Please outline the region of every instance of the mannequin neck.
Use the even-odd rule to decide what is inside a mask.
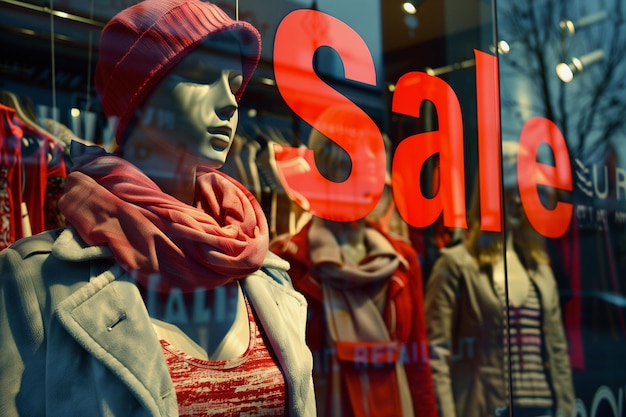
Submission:
[[[365,220],[360,220],[352,222],[337,222],[318,219],[324,222],[325,227],[333,234],[344,255],[353,262],[357,263],[367,255],[367,248],[365,242]]]
[[[125,142],[122,157],[134,165],[156,183],[163,192],[172,196],[187,204],[192,204],[195,193],[195,184],[196,168],[195,164],[186,163],[186,151],[182,149],[177,149],[171,146],[164,146],[151,139],[147,133],[142,128],[135,128]],[[172,164],[174,156],[178,162]]]
[[[159,294],[145,291],[144,296],[148,311],[156,326],[157,335],[174,346],[196,357],[215,360],[226,359],[231,359],[243,354],[249,343],[249,323],[246,305],[241,287],[236,281],[212,290],[200,290],[188,295],[181,295],[181,293]]]

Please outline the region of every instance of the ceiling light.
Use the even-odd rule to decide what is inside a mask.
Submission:
[[[578,58],[579,57],[573,57],[569,63],[561,62],[556,67],[556,73],[560,80],[566,83],[572,81],[575,76],[580,73],[588,66],[603,59],[604,57],[604,53],[602,49],[598,49]]]
[[[510,51],[511,47],[508,42],[504,40],[501,40],[497,42],[497,46],[491,45],[490,44],[489,49],[492,53],[496,53],[503,55],[508,54]]]
[[[408,1],[407,1],[402,4],[402,8],[405,13],[410,14],[414,14],[417,12],[417,8],[416,7],[412,2]]]
[[[503,40],[500,40],[497,44],[497,50],[499,54],[506,54],[510,51],[510,47],[509,43]]]
[[[608,17],[608,13],[605,11],[601,11],[583,17],[575,22],[571,20],[567,19],[562,19],[559,24],[561,31],[563,35],[573,35],[576,31],[604,20]]]

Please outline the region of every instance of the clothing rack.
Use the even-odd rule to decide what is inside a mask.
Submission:
[[[67,165],[64,156],[65,149],[64,144],[38,125],[28,111],[14,94],[6,91],[0,91],[0,98],[0,155],[2,156],[0,164],[0,217],[2,221],[0,228],[0,249],[3,249],[18,239],[47,230],[63,226],[65,222],[58,209],[58,200],[63,192],[67,170]]]

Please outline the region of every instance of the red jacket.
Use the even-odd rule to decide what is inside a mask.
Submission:
[[[383,318],[393,340],[397,341],[401,348],[392,354],[386,351],[377,355],[384,361],[387,356],[398,354],[394,357],[403,364],[407,377],[415,416],[437,417],[437,412],[428,354],[428,348],[423,300],[423,286],[421,270],[415,251],[409,243],[378,230],[391,244],[404,261],[395,272],[387,290],[387,301],[383,314]],[[328,367],[329,357],[337,352],[342,355],[341,346],[336,346],[330,353],[324,339],[326,334],[322,292],[318,278],[311,273],[310,249],[308,239],[310,222],[294,235],[282,235],[273,240],[269,249],[286,260],[291,264],[289,273],[296,289],[302,292],[309,302],[309,308],[307,330],[307,342],[315,357],[314,370],[316,385],[331,375]],[[371,389],[387,399],[386,403],[393,403],[387,390],[388,384],[374,377],[371,379],[378,382]],[[344,415],[355,415],[351,410],[343,410]],[[384,406],[379,410],[381,415],[385,415]],[[397,408],[397,404],[390,404],[389,409]],[[391,322],[395,322],[395,332],[392,328]],[[343,378],[348,377],[342,368]],[[321,414],[326,411],[318,407]]]

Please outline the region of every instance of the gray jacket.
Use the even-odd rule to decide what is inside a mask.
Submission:
[[[502,302],[495,292],[490,274],[480,270],[476,261],[463,244],[441,250],[441,255],[434,266],[425,291],[425,305],[434,383],[441,417],[482,417],[506,415],[507,397],[505,377],[503,334],[504,323]],[[561,315],[558,290],[549,265],[541,265],[535,270],[529,271],[530,278],[538,290],[542,308],[543,331],[546,360],[544,366],[554,393],[556,416],[569,417],[573,410],[575,399],[566,341]]]
[[[110,251],[104,247],[87,247],[70,228],[60,231],[52,231],[21,240],[0,253],[0,417],[27,416],[178,416],[178,410],[175,391],[158,341],[139,291],[128,275],[113,261]],[[302,295],[293,290],[286,272],[289,264],[270,253],[264,263],[276,272],[271,277],[261,270],[242,280],[242,287],[248,296],[270,341],[285,376],[287,387],[287,410],[289,416],[316,416],[311,372],[312,356],[305,342],[306,302]]]

